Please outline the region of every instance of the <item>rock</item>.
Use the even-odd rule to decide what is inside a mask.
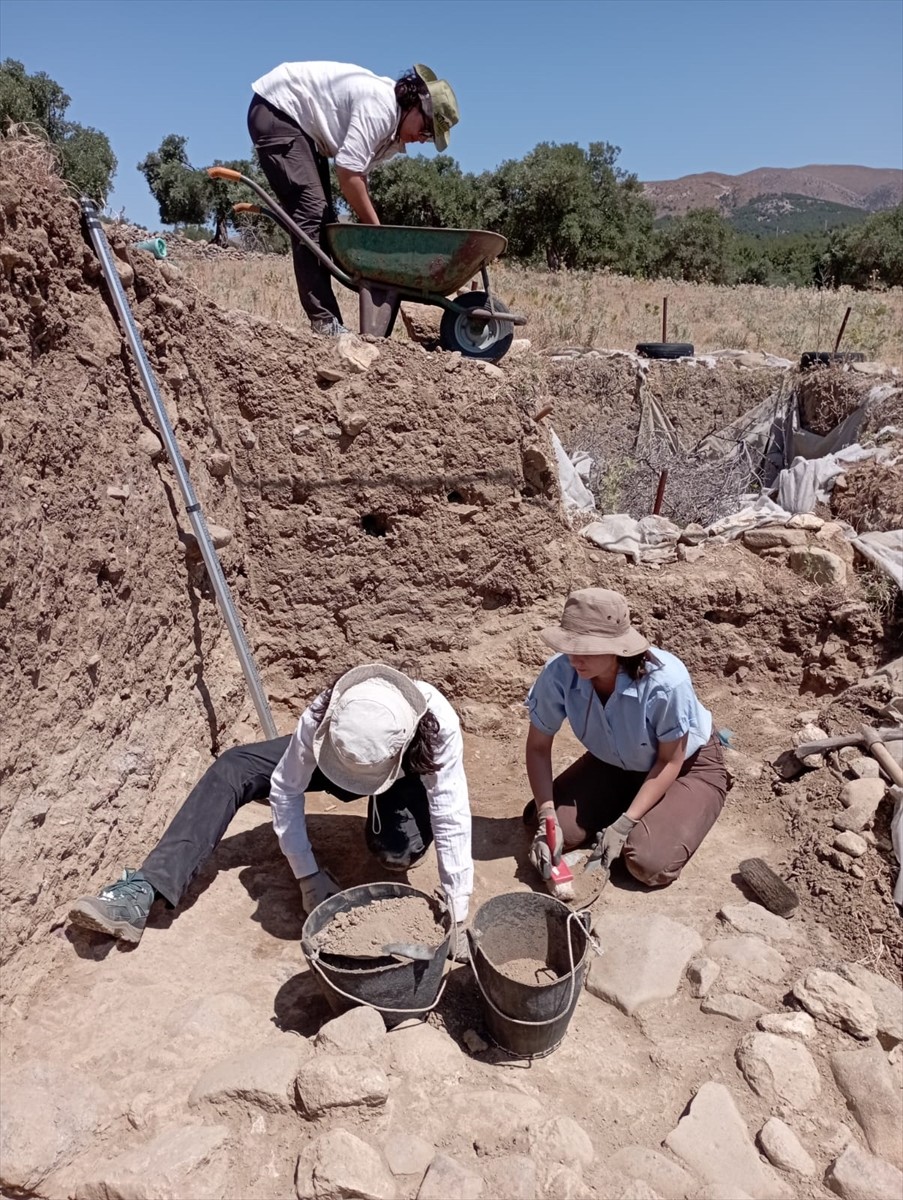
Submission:
[[[243,1110],[249,1105],[273,1112],[288,1111],[295,1106],[295,1079],[303,1062],[313,1051],[307,1039],[292,1037],[279,1043],[260,1046],[240,1056],[225,1059],[211,1067],[198,1079],[189,1096],[189,1105],[208,1104],[220,1111],[232,1106]]]
[[[254,448],[257,444],[257,435],[249,425],[239,425],[237,431],[239,440],[245,449],[250,450]]]
[[[490,363],[483,363],[483,373],[493,379],[500,380],[505,378],[505,372],[499,367]]]
[[[317,1033],[314,1044],[317,1048],[340,1054],[365,1054],[383,1046],[387,1038],[386,1028],[382,1017],[376,1010],[363,1006],[357,1006],[324,1024]]]
[[[398,1132],[388,1139],[382,1148],[387,1164],[394,1175],[412,1175],[421,1180],[435,1154],[435,1147],[429,1142],[412,1133]]]
[[[844,963],[837,967],[837,973],[870,996],[876,1013],[877,1031],[878,1040],[885,1050],[891,1050],[903,1041],[903,989],[885,977],[869,970],[856,963]]]
[[[94,1134],[106,1127],[117,1113],[113,1099],[88,1079],[42,1061],[34,1060],[16,1069],[4,1069],[2,1080],[3,1117],[0,1123],[0,1187],[14,1192],[30,1192],[43,1178],[86,1146]]]
[[[705,555],[705,547],[702,545],[694,546],[678,544],[676,551],[676,556],[678,561],[693,563],[698,561]]]
[[[761,905],[754,903],[748,903],[744,905],[724,905],[718,913],[719,918],[739,933],[745,935],[752,935],[775,941],[784,941],[793,940],[797,937],[796,928],[785,919],[770,912]]]
[[[770,1033],[756,1032],[748,1035],[738,1045],[735,1056],[739,1068],[752,1090],[770,1105],[793,1109],[806,1108],[820,1093],[821,1083],[817,1067],[810,1053],[800,1041]]]
[[[352,437],[358,436],[367,426],[370,420],[369,416],[360,410],[356,410],[340,416],[339,422],[343,433],[347,436]]]
[[[417,1200],[479,1200],[483,1193],[484,1182],[481,1175],[454,1159],[438,1153],[432,1161],[417,1193]]]
[[[506,1155],[487,1161],[483,1169],[486,1196],[507,1200],[536,1200],[538,1192],[538,1183],[536,1166],[530,1158],[522,1155]]]
[[[857,778],[846,783],[843,787],[840,794],[840,801],[846,809],[863,804],[870,805],[875,812],[885,795],[885,783],[879,778],[873,777],[871,778]]]
[[[660,1194],[642,1179],[633,1179],[622,1185],[617,1186],[611,1194],[614,1200],[663,1200]]]
[[[306,1117],[315,1118],[339,1108],[376,1108],[385,1104],[388,1096],[388,1081],[383,1071],[368,1058],[358,1055],[330,1055],[318,1057],[303,1063],[296,1082],[298,1099]]]
[[[679,544],[692,546],[696,546],[707,540],[708,534],[705,528],[699,524],[695,523],[689,523],[682,531],[679,538]]]
[[[218,478],[222,478],[226,476],[230,473],[232,467],[231,458],[227,453],[219,452],[215,452],[210,455],[207,460],[207,466],[211,475]]]
[[[841,587],[845,585],[847,576],[846,564],[839,556],[818,546],[792,548],[789,558],[790,569],[809,581],[822,586],[836,586]]]
[[[106,493],[109,498],[121,500],[125,501],[130,497],[131,493],[130,485],[126,484],[120,485],[111,485],[106,488]]]
[[[514,338],[511,343],[508,352],[508,357],[516,357],[526,353],[532,348],[532,343],[530,339],[526,338]]]
[[[745,936],[712,940],[706,947],[706,954],[713,959],[722,963],[729,963],[758,979],[773,983],[781,982],[787,969],[787,964],[782,955],[757,937]]]
[[[766,1011],[765,1007],[748,998],[730,993],[721,993],[710,995],[703,999],[700,1008],[703,1013],[723,1016],[735,1021],[750,1021],[760,1016]]]
[[[395,1030],[388,1035],[391,1069],[395,1073],[421,1079],[427,1076],[440,1076],[457,1080],[463,1072],[466,1058],[455,1042],[443,1031],[427,1024],[419,1022],[411,1027]]]
[[[903,1106],[890,1065],[880,1047],[873,1045],[865,1049],[837,1052],[831,1055],[831,1068],[838,1087],[845,1098],[848,1106],[865,1133],[868,1144],[873,1153],[899,1167],[903,1167]]]
[[[600,1174],[604,1178],[611,1170],[630,1179],[643,1181],[658,1194],[671,1200],[691,1200],[696,1194],[698,1186],[696,1179],[682,1168],[658,1151],[637,1145],[630,1145],[620,1149],[606,1161],[604,1171]]]
[[[556,1165],[550,1169],[544,1171],[541,1182],[542,1194],[555,1200],[585,1200],[587,1190],[580,1173],[566,1166]],[[642,1200],[658,1200],[654,1196]]]
[[[722,747],[722,753],[728,773],[732,778],[740,780],[754,782],[762,777],[764,770],[764,764],[760,761],[743,754],[729,747]]]
[[[361,341],[352,335],[341,335],[336,340],[336,350],[339,361],[344,365],[351,374],[365,374],[373,364],[380,356],[380,351],[375,345]]]
[[[827,1186],[845,1200],[898,1200],[903,1193],[903,1172],[890,1164],[870,1154],[851,1143],[828,1169],[825,1179]]]
[[[508,1143],[507,1148],[511,1149],[511,1140],[545,1114],[544,1106],[537,1098],[514,1091],[483,1089],[470,1090],[459,1087],[443,1096],[443,1112],[448,1128],[467,1128],[468,1137],[476,1145],[498,1145]]]
[[[832,821],[833,827],[838,830],[862,833],[874,822],[877,807],[866,801],[856,803],[835,816]]]
[[[708,1082],[700,1087],[677,1126],[665,1137],[665,1145],[706,1183],[714,1185],[722,1199],[745,1193],[754,1200],[771,1200],[789,1195],[787,1188],[771,1168],[761,1160],[729,1090],[723,1084]]]
[[[816,1164],[800,1142],[797,1136],[791,1128],[777,1117],[769,1119],[760,1131],[758,1137],[759,1144],[769,1161],[778,1168],[804,1176],[813,1176],[816,1171]]]
[[[814,1020],[807,1012],[787,1012],[781,1013],[766,1014],[758,1019],[757,1026],[761,1031],[787,1036],[800,1037],[806,1040],[810,1040],[816,1036],[816,1028]]]
[[[158,436],[151,429],[143,429],[136,441],[136,448],[152,460],[158,459],[164,452],[164,448]]]
[[[318,381],[327,385],[341,381],[347,377],[347,370],[338,366],[326,364],[320,364],[316,370],[316,377]]]
[[[794,984],[792,990],[793,994],[813,1017],[824,1020],[859,1038],[867,1039],[877,1034],[877,1017],[870,995],[834,972],[816,969]]]
[[[628,922],[617,916],[604,916],[596,922],[595,931],[605,949],[604,955],[593,957],[586,985],[590,993],[614,1005],[629,1016],[644,1005],[675,995],[688,960],[702,947],[702,940],[694,930],[659,914],[652,914],[637,917]]]
[[[846,765],[847,769],[858,779],[876,779],[880,778],[880,769],[876,760],[870,756],[856,755],[847,760]]]
[[[698,956],[690,960],[687,966],[686,973],[690,986],[691,995],[697,998],[705,996],[713,985],[720,971],[720,964],[709,958]]]
[[[300,1153],[295,1174],[295,1187],[298,1200],[397,1200],[398,1192],[394,1179],[377,1150],[346,1130],[340,1128],[325,1134],[305,1146]]]
[[[170,1197],[205,1196],[222,1196],[228,1170],[228,1160],[217,1152],[229,1136],[229,1128],[221,1125],[208,1126],[179,1124],[167,1128],[145,1145],[122,1154],[105,1163],[75,1189],[76,1200],[166,1200]]]
[[[473,1054],[482,1053],[489,1049],[489,1044],[472,1029],[469,1029],[463,1032],[462,1039],[467,1049]]]
[[[868,849],[868,843],[860,836],[852,831],[848,831],[838,835],[834,840],[833,844],[835,849],[854,858],[858,858],[864,855]]]
[[[793,745],[798,746],[813,742],[824,740],[828,737],[826,730],[812,722],[806,722],[793,736]]]
[[[806,531],[784,527],[766,527],[755,529],[746,530],[741,536],[742,543],[749,549],[757,553],[763,550],[779,547],[805,547],[807,543]]]
[[[569,1117],[543,1118],[539,1120],[534,1118],[518,1128],[491,1132],[475,1140],[474,1144],[477,1154],[491,1156],[504,1152],[514,1152],[532,1156],[538,1161],[572,1166],[580,1169],[591,1166],[595,1156],[594,1147],[589,1137],[579,1124]]]
[[[825,523],[822,519],[811,513],[798,513],[793,515],[787,523],[787,529],[802,529],[811,532],[817,532],[823,527]]]

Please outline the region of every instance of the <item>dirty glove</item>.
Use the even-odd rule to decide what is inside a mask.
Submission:
[[[529,857],[543,880],[550,880],[552,867],[560,862],[564,847],[564,837],[556,813],[547,811],[539,811],[539,826],[533,841]],[[548,819],[552,822],[551,845],[547,838],[546,829]]]
[[[623,814],[614,822],[601,832],[597,844],[597,849],[601,851],[600,860],[603,869],[608,869],[613,861],[621,855],[623,847],[626,841],[637,822]]]
[[[448,957],[456,963],[465,963],[469,961],[469,945],[466,933],[466,921],[460,921],[455,924],[449,946]]]
[[[308,915],[321,903],[326,899],[336,894],[341,890],[328,872],[320,870],[313,874],[298,880],[301,893],[304,911]]]

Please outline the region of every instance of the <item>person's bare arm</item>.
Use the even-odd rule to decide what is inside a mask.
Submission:
[[[529,781],[538,812],[546,808],[550,813],[554,811],[553,790],[552,750],[554,737],[541,731],[531,724],[529,728],[526,745],[526,767]]]
[[[368,191],[366,175],[360,172],[356,172],[337,166],[336,171],[343,196],[361,223],[375,225],[381,224],[372,202]]]

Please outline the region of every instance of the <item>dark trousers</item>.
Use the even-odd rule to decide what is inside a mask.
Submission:
[[[173,908],[179,903],[188,886],[219,843],[237,809],[252,801],[267,799],[271,778],[291,739],[287,736],[227,750],[211,765],[189,795],[140,869],[145,878]],[[404,775],[381,795],[369,799],[366,836],[367,849],[389,869],[403,870],[413,865],[426,851],[433,839],[426,792],[420,776]],[[358,797],[335,786],[316,768],[307,792],[327,792],[345,803]]]
[[[641,818],[629,835],[622,854],[625,865],[635,878],[651,886],[664,886],[674,881],[697,849],[721,812],[728,788],[728,778],[718,737],[714,734],[709,742],[683,763],[680,773],[660,801]],[[604,762],[587,753],[573,763],[553,781],[553,795],[556,808],[576,806],[576,823],[590,838],[612,823],[625,812],[647,777],[645,772],[629,772]]]
[[[322,244],[322,227],[337,220],[333,202],[328,160],[320,153],[314,141],[292,120],[256,94],[248,110],[248,128],[262,170],[281,206],[302,230],[318,244]],[[292,239],[294,271],[301,304],[311,321],[328,320],[331,316],[341,321],[341,312],[333,291],[329,272],[307,247]]]

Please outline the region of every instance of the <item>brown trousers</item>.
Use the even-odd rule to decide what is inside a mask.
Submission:
[[[664,886],[674,881],[697,849],[720,814],[729,785],[720,745],[714,733],[710,741],[684,762],[679,775],[659,802],[636,824],[625,844],[622,857],[630,873],[641,882],[651,886]],[[556,809],[574,808],[576,812],[559,815],[567,843],[573,840],[569,835],[574,826],[584,834],[583,841],[594,836],[624,813],[646,779],[646,773],[626,771],[602,761],[587,752],[554,780],[553,791]]]

